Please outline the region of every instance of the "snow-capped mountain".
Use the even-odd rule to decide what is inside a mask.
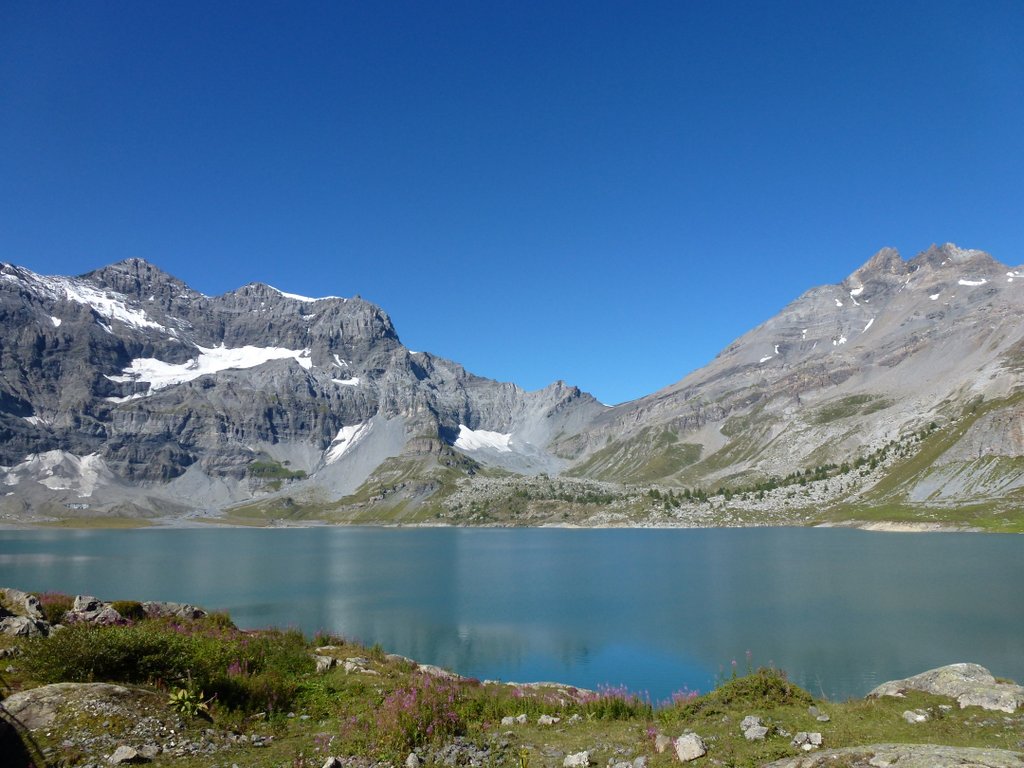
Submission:
[[[555,471],[566,463],[545,450],[549,439],[603,408],[589,396],[559,382],[535,393],[468,374],[459,364],[404,348],[385,311],[359,298],[306,298],[255,283],[218,297],[206,297],[143,260],[132,259],[76,278],[42,276],[12,265],[0,266],[0,506],[8,515],[65,514],[69,505],[96,513],[184,513],[265,497],[336,499],[356,491],[385,460],[418,457],[423,493],[431,492],[431,470],[463,461],[453,446],[522,472]]]
[[[582,504],[588,521],[602,504],[612,504],[621,520],[642,520],[647,508],[637,501],[651,487],[751,490],[785,477],[823,478],[807,505],[899,505],[923,508],[979,502],[1014,505],[1024,494],[1024,267],[1006,267],[987,254],[946,244],[907,260],[885,248],[840,284],[814,288],[724,349],[712,363],[652,395],[610,409],[561,381],[535,392],[471,375],[455,362],[404,348],[385,311],[359,298],[306,298],[256,283],[210,298],[142,260],[128,260],[79,277],[45,277],[12,265],[0,265],[0,520],[77,514],[180,515],[225,511],[271,518],[314,516],[359,521],[430,519],[506,522],[511,496],[558,522],[562,505]]]

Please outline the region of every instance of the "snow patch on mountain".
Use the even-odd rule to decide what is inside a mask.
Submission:
[[[196,379],[204,375],[217,373],[224,370],[252,368],[273,360],[292,358],[308,371],[312,364],[310,349],[296,350],[278,347],[258,347],[249,345],[230,349],[222,345],[211,348],[196,346],[199,354],[188,362],[179,364],[167,363],[155,358],[137,358],[117,376],[106,376],[112,381],[119,383],[138,382],[149,383],[151,392]]]
[[[332,379],[332,383],[339,385],[346,386],[358,386],[360,383],[360,377],[353,377],[348,379]]]
[[[506,434],[484,430],[473,430],[464,425],[459,424],[459,435],[454,444],[459,449],[470,451],[490,448],[502,452],[509,452],[513,450],[510,446],[511,434]]]
[[[59,327],[62,323],[62,319],[54,316],[50,317],[51,322],[54,326],[55,327]]]
[[[0,278],[8,282],[19,283],[53,300],[67,300],[88,306],[101,316],[111,321],[116,320],[134,328],[159,330],[174,336],[176,332],[150,319],[144,311],[128,306],[126,296],[110,291],[101,291],[83,280],[69,277],[39,275],[29,270],[11,265],[4,265],[0,272]],[[55,326],[59,326],[60,319],[51,317]],[[105,329],[113,333],[109,326],[100,323]]]
[[[2,472],[4,485],[17,486],[23,481],[35,481],[52,490],[72,490],[80,497],[90,497],[101,483],[113,480],[113,474],[99,455],[95,453],[80,457],[74,454],[60,450],[51,451],[27,455],[22,462]]]
[[[970,280],[961,278],[957,283],[962,286],[974,287],[984,285],[989,281],[983,278],[979,280]]]
[[[348,451],[368,436],[371,430],[371,424],[367,422],[341,428],[324,455],[324,464],[331,464],[337,461]]]
[[[301,302],[306,303],[314,303],[320,301],[332,299],[340,299],[343,301],[347,301],[347,299],[335,296],[328,296],[316,298],[308,297],[301,295],[283,291],[273,286],[267,286],[269,287],[281,296]]]
[[[862,332],[863,333],[867,332],[871,327],[874,322],[874,318],[871,318],[865,326]]]

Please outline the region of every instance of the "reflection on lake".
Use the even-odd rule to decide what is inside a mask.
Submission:
[[[203,529],[92,531],[0,531],[0,584],[26,589],[91,593],[106,599],[174,599],[229,611],[240,626],[297,626],[309,633],[322,629],[383,646],[386,650],[483,678],[560,681],[587,687],[619,683],[662,700],[684,686],[705,690],[737,660],[742,671],[748,649],[755,665],[773,663],[814,694],[839,698],[862,694],[879,682],[955,661],[977,661],[999,675],[1024,680],[1024,536],[973,534],[884,534],[838,529],[612,530],[554,530],[313,528],[280,530]]]

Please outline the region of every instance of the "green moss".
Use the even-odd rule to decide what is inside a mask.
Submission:
[[[252,477],[265,480],[296,480],[307,478],[307,472],[300,470],[290,470],[279,462],[271,460],[257,460],[248,465],[247,472]]]
[[[821,425],[845,418],[861,415],[867,415],[892,406],[893,402],[876,395],[866,394],[849,396],[825,405],[818,409],[812,419],[813,423]]]

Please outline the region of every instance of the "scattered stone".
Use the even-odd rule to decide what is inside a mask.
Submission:
[[[973,663],[958,663],[930,670],[908,678],[886,682],[871,691],[867,697],[893,696],[902,698],[907,690],[913,690],[950,697],[956,700],[960,707],[979,706],[983,709],[1001,711],[1011,714],[1020,706],[1024,705],[1024,687],[1013,683],[998,682],[986,668]]]
[[[819,732],[798,732],[790,743],[793,747],[808,751],[818,748],[822,745],[822,734]]]
[[[687,733],[676,739],[674,743],[675,752],[678,759],[682,762],[688,762],[694,760],[707,754],[706,744],[700,736],[694,733]]]
[[[747,729],[742,733],[747,741],[764,740],[769,732],[769,728],[759,725]]]
[[[632,764],[632,768],[648,768],[648,760],[646,756],[639,756],[634,759]]]
[[[500,724],[503,726],[508,726],[515,725],[517,721],[515,716],[504,716],[502,719]]]
[[[750,741],[759,740],[764,740],[770,729],[762,725],[762,719],[758,716],[752,715],[748,715],[741,720],[740,729],[746,740]]]
[[[315,659],[317,673],[323,673],[337,666],[338,661],[335,657],[317,654],[314,654],[313,658]]]
[[[46,622],[30,618],[26,616],[8,616],[0,620],[0,634],[21,637],[31,637],[44,636],[49,633],[49,626]]]
[[[160,746],[153,744],[147,744],[138,748],[139,755],[147,760],[154,760],[162,751]]]
[[[537,724],[543,726],[551,726],[556,724],[560,722],[561,718],[545,714],[538,717]]]
[[[332,756],[327,758],[327,759],[321,768],[343,768],[344,764],[340,758],[335,756]],[[237,768],[237,766],[233,766],[232,768]]]
[[[673,740],[667,735],[660,733],[656,735],[654,744],[656,753],[663,754],[673,743]]]
[[[190,604],[162,601],[146,601],[141,604],[147,618],[181,618],[194,620],[208,616],[207,612],[203,609]]]
[[[434,665],[424,664],[417,665],[417,671],[431,676],[442,679],[458,681],[465,680],[462,676],[450,671]]]
[[[565,757],[563,761],[563,768],[585,768],[591,764],[591,759],[589,751],[581,751],[581,752],[570,754]]]
[[[923,710],[907,710],[902,713],[902,716],[905,721],[909,723],[921,723],[929,720],[929,714]]]
[[[575,713],[567,720],[567,724],[574,725],[582,722],[583,718],[579,713]]]
[[[148,762],[148,758],[142,756],[135,748],[128,746],[119,746],[108,759],[109,765],[118,765]]]
[[[421,764],[421,760],[414,752],[410,752],[406,759],[404,764],[406,768],[420,768]]]
[[[830,716],[820,711],[818,707],[814,705],[808,706],[808,714],[815,718],[818,722],[830,722]]]

